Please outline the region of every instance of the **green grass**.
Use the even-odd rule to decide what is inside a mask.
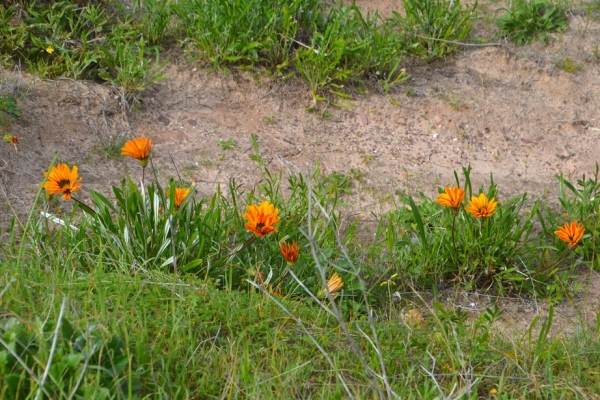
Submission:
[[[467,195],[455,212],[426,197],[386,196],[395,209],[376,216],[372,233],[363,220],[346,216],[346,201],[362,178],[361,171],[323,175],[318,165],[312,174],[275,175],[266,169],[255,137],[250,155],[262,175],[262,183],[246,193],[234,180],[208,197],[199,197],[194,186],[182,205],[174,205],[177,182],[151,167],[143,187],[127,179],[107,193],[91,192],[87,205],[75,198],[67,204],[58,195],[44,200],[41,185],[27,221],[15,220],[0,242],[0,398],[33,399],[255,398],[260,399],[319,398],[532,398],[589,398],[600,392],[600,317],[595,327],[576,319],[572,336],[552,334],[553,306],[585,294],[576,279],[598,269],[598,172],[573,182],[558,175],[558,208],[524,194],[506,200],[492,178],[483,188],[471,187],[470,166],[455,174],[455,184],[464,189]],[[49,5],[45,2],[19,3],[8,8],[0,6],[0,61],[28,66],[29,71],[47,77],[105,80],[120,90],[124,105],[135,104],[148,86],[164,78],[164,51],[180,45],[186,54],[213,68],[266,68],[276,77],[302,76],[314,100],[349,107],[356,87],[373,80],[386,91],[406,78],[402,57],[445,58],[468,38],[474,6],[442,1],[403,1],[407,14],[384,18],[375,13],[364,14],[355,6],[295,0],[283,0],[276,5],[266,0],[137,0],[130,11],[116,2],[90,3],[83,8],[65,0]],[[503,312],[494,305],[474,316],[439,300],[443,287],[458,293],[474,290],[492,295],[532,297],[551,306],[547,320],[535,319],[524,331],[503,333],[497,328]],[[551,29],[567,27],[552,4],[541,13],[535,2],[517,2],[499,21],[504,33],[521,45]],[[247,206],[265,201],[278,208],[277,230],[259,239],[245,228]],[[469,199],[482,193],[501,200],[492,216],[477,220],[465,208]],[[585,236],[572,248],[554,233],[566,222],[577,220],[585,227]],[[11,93],[0,94],[0,122],[19,117],[18,99]],[[284,261],[278,245],[284,241],[298,241],[301,255],[293,266]],[[98,148],[106,157],[121,156],[118,139]],[[335,272],[345,284],[338,293],[324,291]],[[238,148],[234,140],[219,141],[222,152]]]
[[[2,243],[0,271],[0,392],[4,398],[29,398],[40,392],[48,398],[223,398],[364,398],[377,397],[436,398],[446,396],[487,397],[494,391],[505,398],[589,396],[600,389],[597,370],[600,365],[599,329],[579,321],[575,336],[549,336],[553,314],[543,323],[535,319],[525,332],[502,334],[495,327],[503,312],[495,306],[472,318],[460,309],[421,299],[422,293],[436,293],[438,284],[453,284],[458,291],[478,289],[501,294],[530,293],[542,301],[557,303],[573,295],[576,286],[568,284],[580,264],[596,267],[598,175],[572,183],[558,176],[561,210],[556,212],[521,196],[501,202],[492,217],[480,222],[461,209],[456,214],[427,199],[402,198],[399,208],[382,216],[373,239],[357,238],[361,220],[345,222],[340,209],[349,181],[341,173],[323,177],[317,168],[312,176],[292,175],[287,178],[288,194],[283,196],[284,179],[261,167],[265,182],[245,196],[232,181],[227,199],[218,192],[213,197],[197,200],[194,192],[178,209],[173,206],[174,181],[165,188],[152,182],[142,190],[129,180],[114,189],[115,203],[92,191],[93,204],[76,203],[73,213],[38,217],[39,206],[33,206],[30,222],[15,224]],[[266,200],[279,207],[278,231],[260,239],[248,234],[244,226],[245,205]],[[552,233],[564,219],[582,221],[587,233],[575,249],[569,249]],[[279,253],[279,241],[297,240],[301,248],[299,261],[290,268]],[[337,297],[316,296],[333,272],[340,273],[345,285]],[[468,167],[456,179],[468,197],[478,194],[470,185]],[[499,196],[493,181],[485,191],[490,198]],[[542,230],[532,231],[534,218]]]

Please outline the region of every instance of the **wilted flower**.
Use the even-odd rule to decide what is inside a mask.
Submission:
[[[59,194],[63,194],[65,200],[71,199],[71,193],[81,189],[80,183],[82,178],[78,177],[78,170],[77,166],[73,166],[72,171],[67,164],[58,164],[57,166],[53,166],[48,174],[46,171],[43,175],[47,175],[47,179],[44,185],[44,189],[46,189],[50,195]]]
[[[5,134],[4,136],[4,140],[5,142],[13,145],[16,153],[18,154],[18,149],[17,144],[21,138],[15,135]]]
[[[493,197],[489,201],[487,197],[483,192],[478,197],[472,196],[467,207],[465,207],[465,210],[470,213],[476,218],[485,218],[489,217],[495,213],[495,208],[498,203]]]
[[[152,140],[144,137],[140,137],[126,142],[122,149],[122,155],[129,156],[138,160],[143,168],[147,167],[149,157],[151,152]]]
[[[297,260],[299,256],[299,244],[295,241],[288,243],[287,241],[279,244],[282,256],[284,257],[289,264],[294,264]]]
[[[448,187],[445,188],[445,193],[440,193],[436,202],[441,205],[445,207],[451,207],[454,211],[458,211],[463,201],[464,195],[465,193],[463,189],[453,186],[452,188]]]
[[[414,328],[419,327],[421,328],[425,328],[426,326],[422,313],[415,309],[409,309],[403,316],[404,320],[409,327]]]
[[[257,236],[261,238],[272,232],[277,232],[277,229],[273,226],[280,220],[278,217],[278,210],[274,206],[267,201],[263,201],[260,205],[252,204],[248,206],[248,212],[241,216],[248,221],[245,225],[246,229],[253,233]]]
[[[559,227],[557,231],[554,232],[560,239],[568,243],[570,247],[575,247],[581,239],[584,233],[585,229],[582,224],[578,223],[576,220],[571,223],[565,222],[564,226]]]
[[[343,287],[344,283],[342,279],[336,271],[329,279],[327,283],[327,290],[332,294],[333,298],[337,297],[338,293]],[[326,289],[321,289],[318,294],[319,297],[324,298],[328,295]]]

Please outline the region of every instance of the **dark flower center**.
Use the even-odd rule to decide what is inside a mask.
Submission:
[[[260,231],[265,227],[265,224],[262,222],[260,222],[256,224],[256,229]]]
[[[61,189],[65,187],[65,186],[69,186],[70,184],[70,180],[63,179],[58,182],[58,184]]]

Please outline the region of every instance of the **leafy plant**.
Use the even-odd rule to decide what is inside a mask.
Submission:
[[[98,396],[114,395],[118,398],[127,398],[127,394],[142,388],[140,377],[133,375],[128,376],[132,361],[123,340],[115,335],[106,334],[100,326],[92,324],[82,329],[74,326],[65,318],[56,322],[48,321],[38,324],[40,330],[32,330],[24,323],[16,318],[5,318],[0,321],[0,379],[3,397],[14,399],[25,399],[42,392],[47,398],[61,398],[90,395],[94,393]],[[42,376],[47,373],[48,379],[44,382]],[[56,330],[57,322],[60,326]]]
[[[142,15],[140,26],[144,34],[144,37],[148,38],[149,43],[153,45],[159,44],[163,39],[167,28],[173,14],[172,7],[171,9],[172,3],[170,0],[136,0],[134,6],[133,12],[139,11]]]
[[[17,102],[15,98],[6,95],[0,94],[0,111],[10,114],[17,117],[21,116],[21,111],[16,107]]]
[[[565,5],[562,3],[553,3],[548,0],[515,0],[511,3],[511,7],[505,10],[505,14],[498,18],[496,23],[500,30],[500,34],[504,35],[515,41],[516,45],[523,45],[532,42],[536,37],[544,41],[550,39],[549,32],[562,31],[568,28],[567,19],[565,12]]]
[[[456,50],[457,43],[463,40],[470,33],[472,26],[472,16],[477,6],[477,2],[463,7],[460,1],[444,0],[401,0],[406,14],[405,18],[395,11],[394,15],[398,24],[403,27],[405,35],[411,43],[408,47],[409,51],[429,59],[440,58]]]
[[[146,42],[142,37],[139,40],[115,40],[111,42],[106,46],[99,46],[103,56],[100,61],[101,69],[100,76],[104,79],[113,83],[121,91],[124,105],[128,105],[132,102],[135,102],[139,93],[143,91],[150,85],[160,81],[167,77],[167,73],[161,73],[168,61],[160,62],[160,53],[156,47],[147,49],[155,54],[153,62],[146,58]]]
[[[310,47],[298,49],[296,53],[296,65],[300,74],[307,80],[313,99],[313,106],[309,109],[314,109],[318,101],[323,101],[326,99],[322,95],[323,90],[330,87],[337,88],[349,79],[353,71],[340,63],[345,52],[346,44],[345,40],[339,37],[340,22],[338,20],[328,26],[324,34],[318,33],[314,34]]]

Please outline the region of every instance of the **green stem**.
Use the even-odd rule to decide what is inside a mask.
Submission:
[[[455,234],[455,225],[456,219],[458,212],[454,211],[452,226],[452,239],[454,251],[458,262],[458,254],[456,245]]]
[[[24,246],[25,240],[33,215],[36,206],[38,201],[41,194],[44,189],[44,185],[47,180],[48,174],[46,174],[42,183],[39,188],[35,198],[31,209],[26,223],[23,232],[20,245],[16,263],[16,269],[19,270],[20,264],[22,257]],[[56,162],[57,158],[58,158],[58,154],[56,154],[50,165],[49,170],[50,171]]]
[[[571,245],[563,254],[559,259],[549,266],[544,268],[541,270],[535,272],[530,276],[534,276],[549,270],[556,266],[562,261],[563,261],[570,252],[575,249],[575,246],[571,247]]]

